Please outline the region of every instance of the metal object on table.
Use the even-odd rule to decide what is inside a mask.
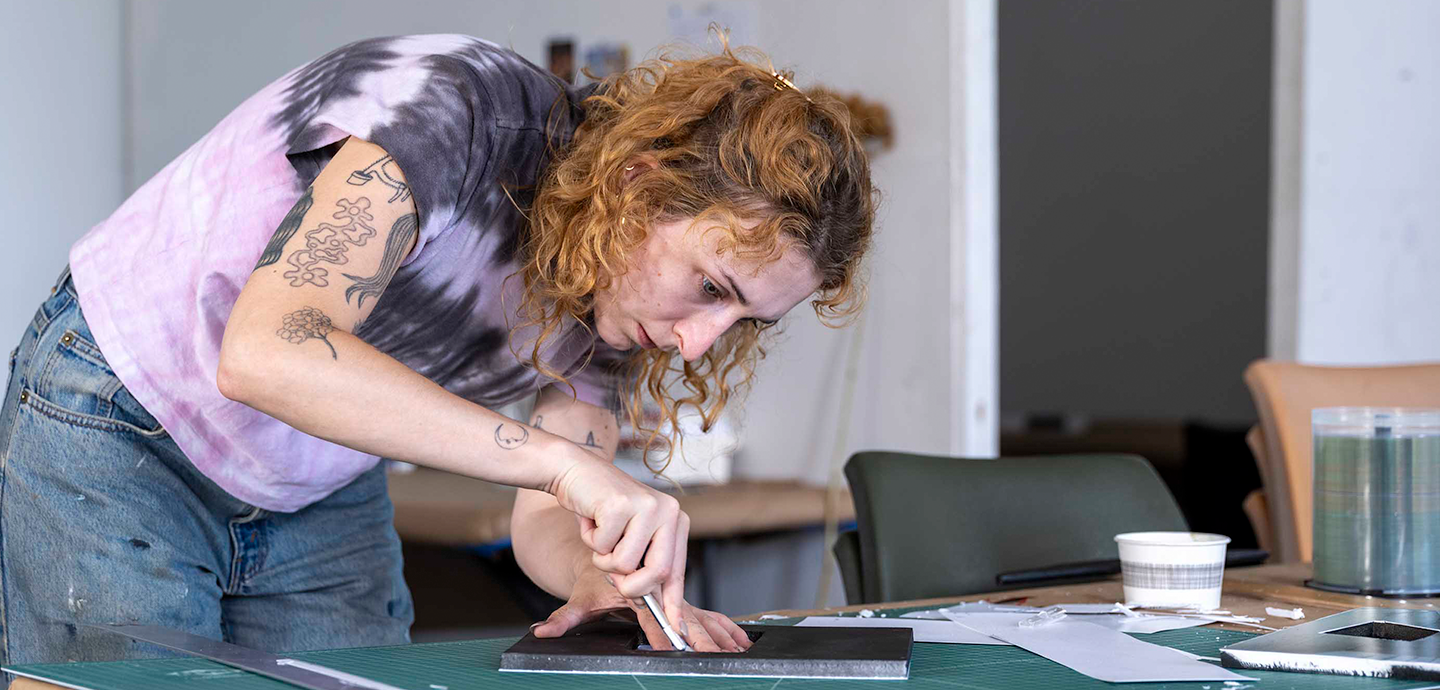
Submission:
[[[908,679],[913,635],[909,628],[801,628],[782,626],[741,626],[754,642],[748,651],[735,653],[656,651],[644,649],[644,635],[635,624],[604,621],[577,627],[559,638],[540,639],[529,633],[501,655],[500,671],[593,674],[764,677],[775,678]]]
[[[1221,649],[1222,666],[1235,668],[1429,680],[1440,680],[1440,611],[1415,609],[1359,608],[1249,639]]]
[[[155,626],[131,625],[91,625],[87,627],[104,630],[211,660],[310,690],[402,690],[393,686],[321,666],[207,638],[176,630]]]
[[[1312,412],[1314,516],[1314,578],[1305,584],[1325,591],[1392,597],[1416,597],[1440,594],[1440,512],[1440,409],[1342,407],[1317,409]]]

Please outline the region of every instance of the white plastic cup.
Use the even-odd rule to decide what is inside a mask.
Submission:
[[[1123,590],[1127,605],[1162,608],[1196,608],[1206,610],[1219,609],[1226,549],[1231,538],[1218,534],[1183,532],[1136,532],[1116,535],[1122,570]]]

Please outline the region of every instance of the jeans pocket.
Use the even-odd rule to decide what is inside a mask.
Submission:
[[[109,431],[135,433],[149,437],[158,437],[165,433],[160,424],[125,388],[106,361],[98,346],[90,340],[82,321],[78,329],[72,321],[64,327],[53,341],[53,346],[45,356],[44,364],[30,391],[23,393],[22,401],[44,414],[73,425]]]

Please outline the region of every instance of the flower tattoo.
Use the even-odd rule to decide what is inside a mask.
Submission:
[[[290,279],[292,288],[308,284],[320,287],[328,287],[327,270],[317,265],[322,262],[337,265],[348,264],[348,250],[352,247],[362,247],[378,232],[368,224],[374,217],[368,210],[372,204],[367,197],[360,196],[353,200],[342,198],[336,202],[338,210],[333,213],[333,218],[345,221],[338,225],[327,222],[320,222],[317,227],[305,233],[305,246],[291,253],[286,260],[294,269],[284,273],[283,277]]]
[[[333,359],[338,359],[335,349],[329,342],[327,337],[334,329],[331,319],[318,309],[310,306],[283,316],[282,327],[277,331],[277,335],[293,344],[300,344],[309,339],[314,338],[322,340],[331,350]]]

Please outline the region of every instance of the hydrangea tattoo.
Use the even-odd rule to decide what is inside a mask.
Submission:
[[[280,337],[294,344],[299,344],[311,338],[320,339],[331,349],[333,359],[338,359],[335,349],[328,341],[327,337],[334,329],[331,319],[318,309],[311,307],[306,307],[300,310],[288,314],[283,317],[282,326],[277,332]]]

